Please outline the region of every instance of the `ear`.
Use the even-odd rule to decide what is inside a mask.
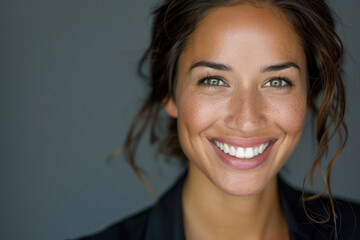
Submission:
[[[163,107],[167,114],[171,117],[176,118],[178,117],[178,113],[177,109],[176,102],[175,102],[173,97],[169,97],[171,98],[165,98],[163,101]]]

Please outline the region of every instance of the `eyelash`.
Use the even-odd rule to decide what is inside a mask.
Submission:
[[[291,88],[293,85],[292,81],[286,77],[282,77],[278,76],[279,77],[274,77],[266,81],[266,83],[264,85],[265,87],[272,87],[276,89],[289,88]],[[265,85],[269,83],[269,84],[273,81],[276,80],[283,81],[287,84],[283,86],[266,86]]]
[[[208,87],[216,87],[227,86],[227,84],[225,80],[220,76],[214,75],[210,75],[202,78],[198,81],[199,85],[205,85]],[[263,85],[270,83],[275,80],[283,81],[286,82],[286,85],[282,86],[264,86],[267,87],[272,87],[277,89],[288,88],[292,87],[293,85],[292,81],[286,77],[283,77],[279,76],[277,77],[273,77],[266,81],[267,82]],[[210,80],[214,79],[223,82],[223,84],[221,85],[213,85],[205,82]]]
[[[204,85],[208,87],[216,87],[227,86],[227,84],[225,80],[220,76],[216,76],[210,75],[205,77],[204,77],[199,80],[198,83],[200,85]],[[213,79],[223,82],[223,84],[221,85],[213,85],[205,82]]]

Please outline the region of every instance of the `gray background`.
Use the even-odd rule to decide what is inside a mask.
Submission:
[[[130,123],[147,91],[146,85],[136,76],[136,63],[149,42],[150,10],[158,1],[154,0],[116,1],[83,0],[51,1],[1,0],[0,5],[0,222],[0,239],[61,239],[75,237],[99,230],[113,222],[150,204],[154,201],[150,194],[132,172],[121,155],[110,163],[105,162],[106,157],[123,143]],[[360,5],[358,0],[335,0],[330,3],[343,21],[346,36],[341,32],[351,56],[347,58],[346,71],[349,106],[347,118],[350,135],[348,144],[333,173],[333,189],[336,195],[360,201],[360,160],[357,152],[360,142],[359,82],[360,40]],[[182,169],[176,164],[159,162],[154,150],[144,139],[137,155],[140,165],[152,175],[151,183],[157,194],[161,194],[174,180]],[[299,186],[314,154],[316,144],[311,136],[311,125],[307,123],[304,134],[299,146],[289,161],[284,175],[290,183]],[[319,177],[315,189],[319,189],[323,186]]]

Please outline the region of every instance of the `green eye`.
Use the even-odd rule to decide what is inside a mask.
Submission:
[[[264,86],[267,87],[273,87],[278,88],[282,87],[291,86],[290,82],[288,80],[280,78],[275,78],[277,79],[272,79],[267,82],[266,82]]]
[[[207,77],[209,78],[205,78],[203,81],[204,84],[214,86],[221,86],[225,85],[225,82],[222,80],[218,78],[212,77]]]

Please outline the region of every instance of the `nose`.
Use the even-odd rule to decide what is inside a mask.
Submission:
[[[243,135],[250,135],[254,134],[259,131],[265,127],[267,123],[266,110],[266,105],[262,98],[261,94],[255,90],[247,89],[243,89],[233,93],[227,107],[227,114],[225,118],[225,123],[227,127],[238,132]]]

